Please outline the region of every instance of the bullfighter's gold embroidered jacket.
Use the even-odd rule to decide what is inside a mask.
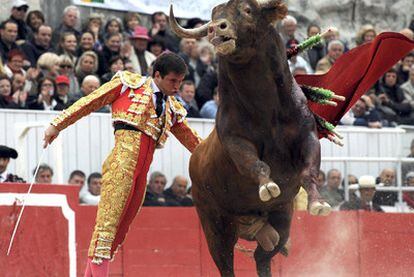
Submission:
[[[117,73],[112,79],[90,94],[80,99],[54,119],[51,124],[61,131],[81,118],[106,105],[112,104],[112,118],[113,122],[123,122],[132,126],[154,139],[158,148],[163,148],[170,131],[191,153],[202,140],[195,131],[189,127],[185,118],[187,113],[183,106],[178,102],[174,96],[168,96],[165,105],[165,112],[159,117],[157,117],[153,100],[153,90],[151,86],[152,78],[143,76],[125,71]]]

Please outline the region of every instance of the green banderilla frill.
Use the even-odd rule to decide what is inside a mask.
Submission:
[[[302,90],[307,98],[311,101],[320,104],[326,105],[337,106],[337,103],[331,100],[345,101],[345,97],[337,95],[333,92],[332,91],[327,89],[314,87],[306,86],[301,86]]]

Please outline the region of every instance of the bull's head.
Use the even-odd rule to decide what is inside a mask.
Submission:
[[[211,21],[198,28],[192,29],[185,29],[178,24],[174,16],[172,4],[170,8],[170,24],[172,29],[178,36],[186,38],[200,38],[208,36],[209,41],[213,44],[218,54],[222,56],[226,56],[234,54],[244,55],[244,52],[257,48],[257,38],[265,35],[270,23],[278,19],[285,17],[287,13],[287,7],[283,4],[281,0],[231,0],[226,3],[214,7]]]

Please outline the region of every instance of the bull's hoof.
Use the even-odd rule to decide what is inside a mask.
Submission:
[[[279,196],[281,192],[279,186],[273,182],[270,182],[266,184],[260,186],[259,191],[259,196],[262,201],[265,202],[269,201],[271,198],[275,198]]]
[[[321,216],[327,216],[332,210],[331,206],[328,203],[324,202],[322,203],[318,201],[313,201],[315,202],[312,202],[309,209],[309,213],[312,215]]]

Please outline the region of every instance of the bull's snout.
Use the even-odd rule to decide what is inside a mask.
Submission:
[[[230,24],[229,23],[226,19],[221,19],[210,23],[208,30],[208,34],[210,35],[218,33],[219,34],[225,32],[227,32],[229,29]]]

